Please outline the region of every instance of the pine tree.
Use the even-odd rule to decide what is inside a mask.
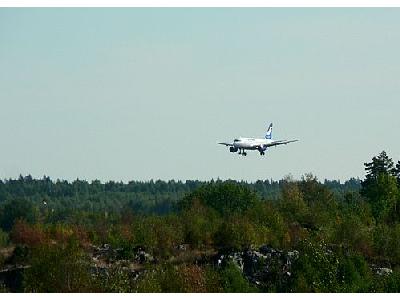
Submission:
[[[395,176],[396,171],[392,159],[388,157],[385,151],[382,151],[377,157],[373,157],[371,163],[365,163],[366,179],[360,184],[362,185],[361,194],[366,198],[370,205],[375,218],[381,220],[392,221],[397,218],[398,212],[397,203],[399,194]]]
[[[394,176],[396,176],[399,187],[400,185],[400,161],[398,161],[396,165],[396,167],[395,167],[393,172]]]
[[[365,167],[365,171],[367,172],[366,177],[366,181],[372,179],[376,180],[380,174],[394,174],[394,170],[393,166],[394,164],[391,158],[388,157],[385,151],[383,151],[376,157],[372,157],[372,162],[368,163],[364,163]]]

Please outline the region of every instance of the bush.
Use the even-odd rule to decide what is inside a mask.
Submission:
[[[306,240],[299,244],[299,249],[300,255],[299,259],[295,261],[292,268],[293,274],[289,282],[288,289],[292,291],[301,292],[333,292],[337,291],[338,284],[337,280],[337,276],[339,261],[335,254],[327,249],[323,242],[316,243]]]
[[[133,280],[129,275],[128,271],[119,266],[115,267],[108,268],[107,272],[100,272],[95,276],[92,289],[91,288],[90,292],[125,293],[132,292]]]
[[[375,254],[382,259],[389,260],[395,264],[400,264],[400,224],[396,224],[395,226],[389,226],[385,224],[380,224],[375,227],[373,234],[374,238],[374,246]]]
[[[22,199],[15,199],[10,201],[6,202],[0,211],[0,226],[3,230],[7,231],[11,230],[13,226],[15,221],[19,219],[23,219],[29,223],[34,223],[36,220],[38,215],[38,211],[36,207],[28,200]]]
[[[8,244],[9,238],[7,233],[5,232],[0,228],[0,248],[2,247],[6,247]]]
[[[248,280],[244,278],[241,272],[233,262],[229,262],[225,268],[221,272],[221,279],[224,293],[241,293],[258,292],[257,288],[253,287],[248,281]]]
[[[364,255],[372,255],[372,236],[370,233],[370,228],[363,224],[360,219],[357,215],[345,214],[340,218],[338,217],[333,227],[332,243],[337,244],[347,249],[350,249]]]
[[[249,220],[256,226],[258,242],[261,244],[268,244],[275,248],[281,248],[287,244],[288,236],[288,229],[284,219],[279,211],[269,202],[259,203],[257,204],[246,212],[245,217]]]
[[[184,197],[183,200],[178,203],[179,208],[183,210],[188,209],[192,206],[194,201],[199,201],[204,205],[215,210],[222,215],[228,215],[234,213],[241,213],[246,211],[260,201],[260,200],[256,193],[252,191],[248,188],[241,184],[232,182],[219,182],[215,183],[204,184],[203,186],[190,194]]]
[[[135,291],[145,293],[150,292],[173,292],[177,293],[180,292],[185,292],[185,285],[182,277],[179,273],[176,266],[170,264],[166,264],[158,267],[152,270],[146,271],[138,281],[137,280]]]
[[[78,247],[77,241],[71,240],[65,245],[41,245],[32,249],[29,263],[32,267],[25,271],[24,278],[24,284],[26,292],[86,292],[91,290],[90,263],[87,256]]]
[[[253,245],[257,245],[262,238],[262,231],[253,224],[249,220],[238,216],[234,216],[221,224],[218,230],[215,234],[215,244],[219,249],[226,250],[242,250],[250,248]]]
[[[31,247],[36,246],[48,241],[48,237],[44,231],[43,227],[39,224],[32,225],[23,220],[17,220],[14,225],[11,234],[11,238],[13,243],[25,245]]]
[[[133,223],[132,230],[134,244],[135,246],[144,247],[145,249],[153,254],[162,258],[166,258],[171,255],[176,247],[184,242],[183,230],[181,222],[176,216],[172,215],[170,216],[152,216],[142,217],[138,219]]]
[[[379,276],[375,275],[369,291],[372,292],[376,292],[395,293],[399,293],[400,291],[400,269],[395,269],[392,274],[385,276]]]
[[[338,267],[338,292],[367,292],[372,279],[372,274],[370,269],[368,265],[363,256],[357,254],[345,256],[340,259],[340,263]]]
[[[206,266],[204,271],[205,283],[206,291],[209,293],[223,292],[222,281],[221,275],[217,270],[210,266]]]
[[[207,246],[211,246],[213,243],[213,238],[215,233],[219,226],[221,220],[218,217],[215,210],[207,208],[198,201],[194,201],[193,206],[186,210],[181,213],[182,223],[184,227],[184,236],[185,242],[189,244],[195,248],[201,248]]]

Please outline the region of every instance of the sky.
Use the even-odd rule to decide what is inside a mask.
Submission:
[[[400,158],[400,55],[400,9],[386,8],[179,8],[0,8],[0,178],[14,178],[22,174],[40,178],[44,175],[67,180],[79,179],[108,181],[153,180],[231,179],[251,181],[270,179],[278,180],[289,174],[298,179],[306,173],[312,173],[320,179],[338,179],[343,181],[352,177],[364,178],[364,164],[384,149],[396,163]],[[270,122],[274,122],[273,139],[299,139],[299,142],[268,149],[265,156],[250,151],[246,158],[232,153],[217,142],[229,142],[238,137],[263,137]]]

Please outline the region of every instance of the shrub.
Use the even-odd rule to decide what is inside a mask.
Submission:
[[[212,183],[206,184],[190,194],[184,197],[182,201],[180,201],[178,205],[182,210],[191,208],[194,201],[199,201],[204,205],[215,210],[222,215],[228,215],[234,213],[241,213],[246,211],[260,201],[256,193],[252,191],[248,188],[241,184],[232,182],[218,182],[216,183]]]
[[[8,244],[9,238],[7,233],[5,232],[0,228],[0,248],[3,247],[7,246]]]
[[[32,267],[25,271],[24,280],[25,290],[28,292],[85,292],[91,290],[91,280],[89,266],[90,268],[88,257],[81,251],[76,240],[70,240],[67,245],[56,245],[52,244],[48,245],[44,244],[33,248],[31,254],[29,263]]]
[[[233,262],[229,262],[225,268],[221,272],[221,279],[224,292],[229,293],[240,293],[257,292],[258,290],[250,284],[246,278],[244,278],[241,272]]]

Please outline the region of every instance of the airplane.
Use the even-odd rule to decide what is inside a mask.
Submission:
[[[272,128],[273,124],[271,123],[268,128],[266,133],[265,138],[246,138],[242,137],[234,139],[233,143],[217,143],[222,145],[229,146],[229,151],[233,153],[239,150],[238,154],[244,156],[248,155],[244,150],[258,150],[261,156],[263,156],[268,147],[286,144],[298,141],[299,140],[282,140],[274,141],[272,138]]]

